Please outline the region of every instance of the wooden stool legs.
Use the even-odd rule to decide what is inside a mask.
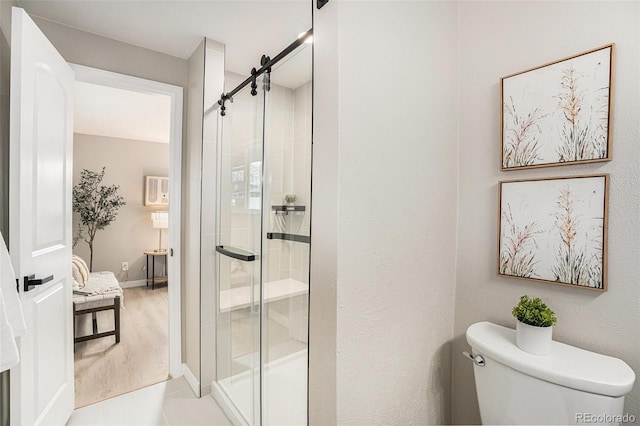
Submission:
[[[113,301],[113,304],[105,306],[85,309],[76,309],[76,302],[73,303],[74,325],[74,343],[76,343],[109,336],[115,336],[115,342],[120,343],[120,296],[116,296]],[[99,333],[97,323],[96,313],[105,310],[114,310],[114,330],[106,332]],[[75,318],[81,315],[85,315],[86,314],[92,314],[92,333],[91,335],[76,337],[75,328]]]

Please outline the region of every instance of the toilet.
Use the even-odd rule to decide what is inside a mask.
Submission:
[[[474,374],[482,424],[553,424],[557,425],[586,424],[606,424],[633,423],[636,419],[624,418],[630,415],[624,413],[624,396],[631,391],[635,380],[635,373],[623,360],[592,352],[554,341],[550,356],[533,355],[523,351],[516,346],[516,331],[488,322],[478,322],[467,328],[466,338],[473,352],[464,354],[474,362]]]

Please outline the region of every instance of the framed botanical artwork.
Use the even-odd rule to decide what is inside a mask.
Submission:
[[[611,160],[611,128],[613,81],[614,43],[576,55],[501,78],[501,167],[502,171],[529,168],[606,161]]]
[[[571,177],[505,181],[499,182],[499,196],[498,275],[602,291],[607,289],[606,279],[608,182],[610,177],[606,174]]]
[[[145,176],[145,191],[144,206],[167,206],[169,203],[169,177],[153,176]]]

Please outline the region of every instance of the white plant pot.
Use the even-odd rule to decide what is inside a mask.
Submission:
[[[516,343],[519,348],[531,354],[538,355],[548,355],[551,353],[552,339],[552,326],[546,327],[540,327],[528,325],[518,321],[516,329]]]

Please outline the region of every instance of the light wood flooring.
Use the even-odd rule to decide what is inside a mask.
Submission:
[[[145,387],[169,379],[168,353],[168,296],[167,287],[156,288],[155,292],[149,287],[124,288],[124,310],[121,310],[121,342],[115,345],[115,337],[111,336],[79,343],[75,345],[75,406],[78,408]],[[113,311],[97,312],[98,331],[106,331],[114,329]],[[86,315],[76,321],[76,329],[79,335],[91,334],[91,315]]]

